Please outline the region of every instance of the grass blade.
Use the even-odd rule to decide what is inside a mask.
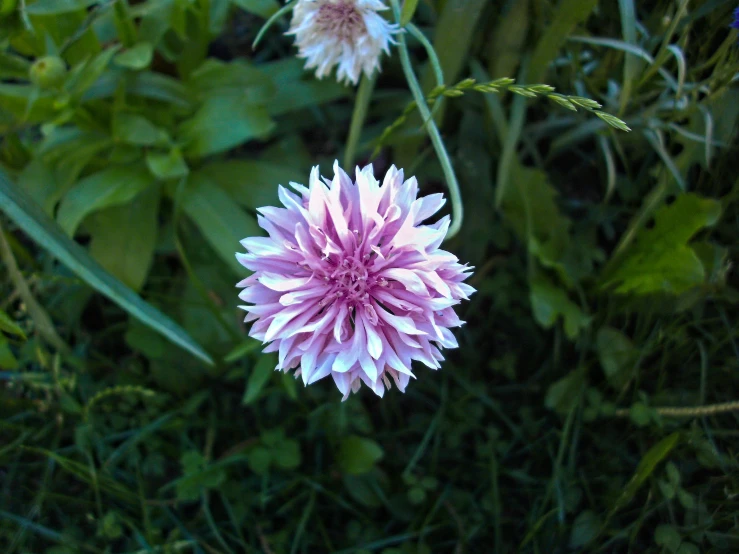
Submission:
[[[94,289],[106,296],[135,318],[194,355],[208,365],[213,365],[213,361],[206,351],[189,336],[186,331],[168,317],[145,301],[125,285],[101,268],[83,248],[66,236],[56,223],[19,188],[13,184],[4,172],[0,171],[0,207],[17,225],[40,245],[54,255],[74,273]]]

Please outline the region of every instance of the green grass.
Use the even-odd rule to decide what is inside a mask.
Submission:
[[[466,323],[440,372],[419,368],[405,395],[392,390],[381,400],[365,388],[344,403],[329,380],[309,386],[270,370],[275,361],[245,334],[234,286],[240,278],[228,256],[255,227],[254,206],[318,162],[326,174],[335,158],[367,163],[377,145],[376,173],[395,163],[418,177],[423,193],[445,192],[445,172],[415,110],[396,48],[375,81],[350,90],[301,72],[282,16],[250,47],[278,3],[240,0],[218,20],[220,2],[201,0],[190,9],[187,29],[177,13],[149,12],[146,3],[102,3],[90,13],[74,10],[48,17],[18,13],[0,23],[0,211],[0,550],[3,554],[140,553],[479,553],[649,552],[674,554],[739,552],[739,291],[734,264],[739,252],[739,174],[737,170],[739,36],[728,28],[736,3],[726,0],[582,2],[566,0],[418,1],[407,40],[409,56],[458,180],[465,215],[459,234],[444,246],[477,268],[470,282],[479,292],[459,310]],[[56,49],[90,81],[70,85],[69,136],[51,131],[58,91],[33,91],[25,78],[30,60]],[[158,51],[148,71],[90,62],[120,36],[127,47],[146,39]],[[75,189],[77,183],[112,167],[150,168],[148,196],[135,199],[123,183]],[[70,238],[59,226],[62,206],[115,186]],[[119,131],[122,112],[137,114],[173,139],[152,145],[146,135]],[[583,97],[630,127],[629,133],[608,125]],[[227,116],[239,120],[225,137],[209,124]],[[253,104],[228,104],[234,90],[246,91]],[[119,253],[120,233],[141,245]],[[551,90],[525,88],[544,82],[563,96],[545,100]],[[515,77],[518,89],[484,84]],[[427,38],[439,56],[430,58],[416,31]],[[250,61],[254,66],[212,61],[215,56]],[[196,130],[196,147],[177,142]],[[449,93],[434,88],[441,72]],[[160,154],[155,172],[145,160]]]

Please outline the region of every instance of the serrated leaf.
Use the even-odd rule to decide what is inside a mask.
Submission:
[[[337,460],[344,474],[355,475],[369,472],[374,466],[384,455],[384,451],[378,443],[370,439],[361,437],[356,435],[351,435],[342,441],[337,457]]]
[[[705,281],[705,270],[700,259],[687,243],[700,230],[717,222],[721,212],[720,202],[691,194],[680,194],[673,204],[664,206],[655,213],[653,229],[643,227],[638,233],[619,266],[612,270],[601,286],[605,288],[615,287],[615,292],[624,293],[646,294],[660,292],[679,294]]]
[[[87,215],[103,208],[124,204],[130,201],[137,195],[154,183],[154,179],[144,167],[113,167],[88,176],[77,184],[66,194],[61,203],[57,217],[60,226],[69,236],[73,236],[78,226]]]
[[[33,239],[57,258],[82,280],[108,298],[141,322],[160,333],[210,366],[214,363],[211,358],[178,324],[142,299],[127,287],[100,267],[83,248],[69,238],[50,217],[21,190],[10,181],[2,170],[0,170],[0,209]]]
[[[256,400],[273,373],[277,364],[276,357],[270,354],[261,356],[253,368],[249,377],[242,401],[242,405],[247,405],[251,404]]]
[[[680,534],[674,526],[665,524],[661,524],[655,529],[654,538],[656,544],[665,548],[672,553],[676,553],[682,541],[682,538]]]

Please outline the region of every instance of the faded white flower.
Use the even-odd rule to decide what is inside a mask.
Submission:
[[[375,69],[379,69],[381,52],[389,53],[389,44],[396,44],[393,35],[399,32],[398,26],[387,22],[378,12],[389,8],[380,0],[297,0],[293,13],[290,28],[287,34],[295,35],[297,46],[299,50],[298,56],[306,59],[305,69],[316,69],[316,76],[320,79],[327,75],[337,66],[337,80],[357,84],[362,70],[369,77]]]

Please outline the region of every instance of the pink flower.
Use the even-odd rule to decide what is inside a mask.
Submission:
[[[391,166],[381,185],[374,177],[371,165],[356,170],[356,183],[334,162],[334,180],[320,179],[318,166],[311,171],[309,187],[290,182],[298,195],[280,186],[278,195],[285,208],[267,207],[259,209],[258,223],[270,236],[247,238],[240,242],[249,252],[236,257],[253,274],[239,283],[241,300],[254,305],[244,306],[247,322],[253,322],[249,335],[268,344],[264,352],[279,352],[278,368],[286,372],[296,367],[306,386],[331,375],[345,399],[360,388],[362,381],[381,397],[391,378],[403,393],[412,374],[411,363],[416,360],[435,370],[444,359],[439,349],[459,346],[449,328],[463,325],[452,307],[476,291],[464,282],[473,268],[460,264],[456,256],[439,248],[450,224],[448,215],[431,225],[422,224],[446,203],[441,193],[417,198],[418,186],[414,177],[404,181],[403,171]]]

